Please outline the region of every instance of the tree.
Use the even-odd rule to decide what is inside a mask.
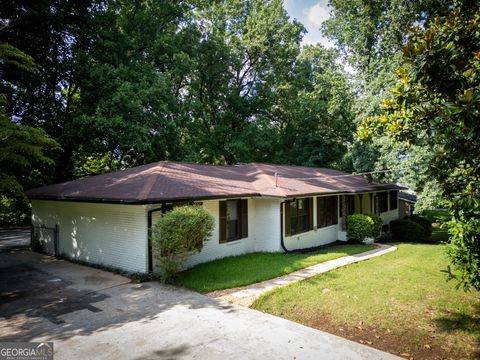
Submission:
[[[333,40],[343,57],[354,70],[354,84],[356,95],[352,110],[356,124],[371,116],[375,116],[381,114],[381,104],[388,96],[388,90],[396,83],[395,71],[402,65],[402,47],[407,43],[408,29],[415,24],[426,24],[432,16],[441,14],[448,10],[448,2],[441,0],[423,0],[415,1],[393,0],[384,1],[370,0],[331,0],[329,4],[332,8],[331,17],[324,23],[322,28],[326,36]],[[345,159],[345,170],[363,172],[375,170],[394,169],[415,165],[416,169],[393,173],[379,174],[371,179],[386,181],[399,181],[416,192],[419,200],[417,209],[420,210],[433,205],[438,205],[442,200],[438,191],[432,196],[431,187],[438,188],[435,182],[430,182],[429,186],[424,186],[428,181],[424,176],[411,176],[415,172],[422,174],[428,172],[427,166],[431,152],[418,142],[414,148],[407,148],[391,143],[389,139],[381,135],[368,142],[354,140]]]
[[[189,143],[193,144],[192,160],[232,164],[249,161],[267,161],[271,153],[271,139],[276,135],[266,111],[275,101],[275,89],[291,72],[300,49],[300,42],[304,27],[296,21],[290,21],[280,0],[267,1],[257,0],[215,1],[201,9],[197,15],[200,24],[201,40],[198,47],[199,56],[188,91],[192,111],[189,123]]]
[[[271,146],[274,151],[273,161],[300,165],[315,166],[326,166],[340,167],[340,162],[347,150],[347,143],[352,140],[352,136],[354,129],[352,109],[354,95],[350,88],[350,82],[345,72],[340,65],[336,62],[337,54],[334,50],[327,50],[318,45],[314,46],[308,45],[303,47],[288,78],[278,81],[275,90],[275,100],[269,110],[268,115],[278,134],[275,141]]]
[[[163,281],[170,283],[174,281],[179,271],[181,270],[185,260],[190,256],[202,249],[204,241],[209,239],[213,230],[214,224],[213,216],[201,206],[179,206],[170,211],[162,216],[154,226],[151,237],[159,267],[158,272]]]
[[[36,65],[36,72],[19,72],[14,64],[4,66],[2,74],[2,91],[7,99],[6,111],[8,116],[20,124],[42,129],[52,138],[61,144],[63,151],[53,154],[58,165],[48,171],[52,181],[59,181],[69,177],[69,162],[71,154],[71,144],[75,142],[76,129],[72,129],[71,124],[73,104],[78,94],[77,74],[75,70],[78,49],[88,47],[96,34],[91,22],[91,17],[104,1],[90,0],[41,0],[37,1],[25,0],[4,0],[0,9],[0,18],[3,24],[0,34],[0,42],[9,44],[31,57]]]
[[[4,93],[0,93],[0,215],[0,225],[11,225],[23,223],[27,220],[28,204],[23,194],[24,186],[38,185],[38,176],[37,171],[47,165],[53,165],[52,159],[45,155],[46,151],[57,148],[58,144],[47,136],[43,130],[12,122],[7,113],[8,102]],[[11,45],[4,43],[0,45],[0,70],[2,90],[11,85],[3,78],[3,72],[6,67],[16,68],[18,72],[34,72],[37,68],[31,57]]]
[[[412,29],[407,44],[404,48],[404,66],[398,73],[398,81],[392,93],[393,97],[385,101],[384,106],[385,113],[381,116],[368,118],[358,128],[358,136],[366,140],[373,134],[383,134],[408,146],[419,144],[427,146],[433,154],[428,164],[429,174],[440,184],[443,195],[449,200],[453,219],[450,223],[450,248],[449,253],[456,276],[465,289],[473,288],[480,289],[480,232],[473,225],[478,221],[479,213],[475,210],[480,199],[479,189],[480,183],[480,102],[480,11],[477,2],[468,2],[454,1],[448,15],[429,19],[427,27],[417,27]]]

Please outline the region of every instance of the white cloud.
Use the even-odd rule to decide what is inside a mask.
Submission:
[[[289,11],[293,8],[294,4],[294,0],[284,0],[283,3],[286,10]]]
[[[326,1],[320,1],[315,4],[311,6],[304,9],[303,11],[307,21],[308,25],[309,25],[318,29],[324,21],[330,17],[328,6]]]

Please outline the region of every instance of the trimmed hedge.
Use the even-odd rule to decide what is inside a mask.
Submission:
[[[349,242],[362,242],[366,237],[370,237],[377,238],[380,234],[383,223],[383,221],[381,217],[375,215],[361,214],[354,214],[347,217],[346,222],[347,238]]]
[[[412,219],[401,219],[399,220],[395,220],[390,222],[390,230],[392,234],[394,240],[398,241],[407,242],[424,242],[429,240],[430,235],[427,229],[419,223],[411,220]]]
[[[413,215],[410,217],[406,217],[406,219],[408,219],[417,223],[423,227],[424,227],[427,232],[428,232],[428,234],[429,238],[432,234],[433,229],[430,220],[424,217],[417,215]]]

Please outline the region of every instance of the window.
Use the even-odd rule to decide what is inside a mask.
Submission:
[[[378,202],[378,209],[380,213],[382,213],[388,211],[388,199],[389,193],[387,192],[382,192],[377,194]]]
[[[248,237],[248,199],[237,199],[235,200],[219,201],[219,242],[224,243]]]
[[[285,232],[286,236],[289,236],[301,233],[306,232],[313,229],[313,198],[301,198],[285,204]]]
[[[391,191],[389,192],[390,202],[390,210],[396,210],[398,207],[398,191]]]
[[[338,224],[338,203],[337,205],[338,200],[337,196],[330,196],[326,197],[317,197],[317,227],[320,228],[333,225]]]
[[[342,213],[344,212],[343,205],[342,205],[344,201],[346,204],[346,216],[354,214],[355,210],[355,195],[343,195],[341,196],[340,217],[343,217],[344,214]]]

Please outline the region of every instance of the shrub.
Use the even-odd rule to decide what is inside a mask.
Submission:
[[[373,221],[373,227],[371,237],[377,238],[380,236],[383,226],[383,220],[380,216],[376,215],[366,215],[369,216]]]
[[[448,266],[447,271],[450,279],[456,279],[458,287],[462,286],[465,291],[474,289],[480,292],[480,199],[477,194],[463,194],[457,198],[450,204],[451,212],[451,219],[447,224],[450,237],[447,249],[447,254],[451,262],[451,266]],[[466,189],[471,191],[471,187]]]
[[[204,241],[210,238],[214,225],[214,220],[210,213],[200,206],[179,206],[162,216],[153,228],[151,236],[152,243],[154,248],[155,256],[158,261],[158,275],[161,280],[168,283],[173,283],[176,279],[177,274],[182,268],[184,262],[188,257],[201,250]]]
[[[395,220],[390,222],[390,230],[392,234],[394,240],[398,241],[407,242],[423,242],[428,240],[430,236],[427,230],[423,226],[416,222],[409,219],[401,219],[399,220]]]
[[[347,236],[348,241],[353,242],[361,242],[367,237],[372,237],[377,238],[380,234],[383,221],[380,217],[375,215],[361,214],[354,214],[349,216],[348,216],[346,220]]]
[[[423,227],[428,232],[428,236],[429,238],[432,234],[432,225],[429,219],[426,218],[418,215],[413,215],[410,217],[406,217],[406,219],[408,219],[417,223]]]

